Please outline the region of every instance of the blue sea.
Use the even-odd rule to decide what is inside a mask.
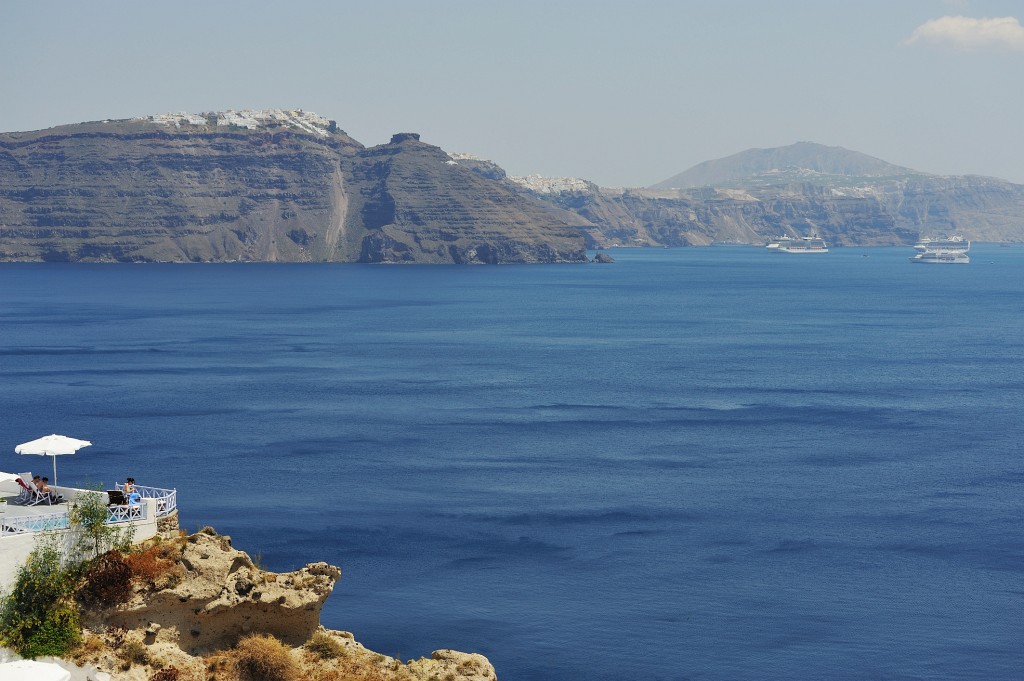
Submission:
[[[132,474],[141,484],[177,488],[184,528],[212,525],[273,570],[290,570],[320,559],[342,566],[343,576],[322,612],[325,626],[351,631],[369,648],[409,660],[443,647],[482,652],[495,664],[500,680],[1022,679],[1024,673],[1024,249],[981,245],[968,266],[912,266],[905,249],[836,249],[826,256],[786,256],[743,247],[613,251],[613,265],[463,267],[459,266],[0,264],[0,470],[47,470],[49,460],[14,455],[14,445],[53,432],[92,440],[94,445],[57,461],[60,483],[108,485]]]

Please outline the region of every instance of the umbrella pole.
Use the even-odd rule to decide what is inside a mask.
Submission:
[[[55,487],[57,485],[56,466],[56,456],[52,455],[51,456],[51,457],[53,461],[53,476],[54,481],[53,483]]]

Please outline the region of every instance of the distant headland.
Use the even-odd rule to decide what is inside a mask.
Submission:
[[[397,133],[388,144],[366,147],[346,134],[335,121],[305,110],[268,109],[166,114],[68,125],[40,131],[0,133],[0,261],[127,262],[324,262],[476,264],[586,262],[588,248],[694,246],[722,243],[760,244],[780,234],[818,233],[834,246],[911,244],[921,235],[958,232],[975,241],[1024,242],[1024,186],[982,176],[937,176],[906,169],[853,151],[806,142],[773,149],[755,149],[701,164],[649,188],[607,189],[579,178],[508,177],[500,165],[466,153],[449,153],[422,141],[416,133]]]

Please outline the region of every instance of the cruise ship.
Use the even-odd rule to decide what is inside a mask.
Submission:
[[[911,262],[931,264],[931,263],[942,264],[966,264],[970,262],[969,257],[965,251],[939,250],[926,250],[915,255],[910,258]]]
[[[823,239],[816,235],[794,238],[784,235],[766,244],[766,248],[775,252],[786,253],[827,253],[828,249],[827,245]]]
[[[967,252],[970,248],[970,241],[966,241],[962,235],[957,234],[944,238],[934,239],[927,237],[922,237],[914,247],[917,251],[958,251]]]
[[[960,235],[952,235],[943,239],[933,239],[926,237],[921,238],[914,247],[919,252],[910,258],[910,262],[930,264],[968,264],[970,260],[967,254],[970,249],[971,242],[965,239]]]

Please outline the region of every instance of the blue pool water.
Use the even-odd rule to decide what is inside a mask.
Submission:
[[[1,265],[0,291],[0,471],[42,470],[50,462],[12,454],[14,445],[54,431],[93,440],[94,446],[58,461],[59,482],[82,485],[134,476],[142,484],[177,487],[183,527],[214,526],[274,570],[289,570],[318,559],[341,565],[344,576],[322,612],[327,627],[350,630],[371,649],[412,659],[442,646],[485,653],[503,681],[551,679],[1019,679],[1024,672],[1024,274],[1024,249],[980,246],[968,266],[918,266],[906,262],[911,249],[842,249],[825,256],[784,256],[749,247],[618,252],[608,266],[409,267],[300,265]]]

